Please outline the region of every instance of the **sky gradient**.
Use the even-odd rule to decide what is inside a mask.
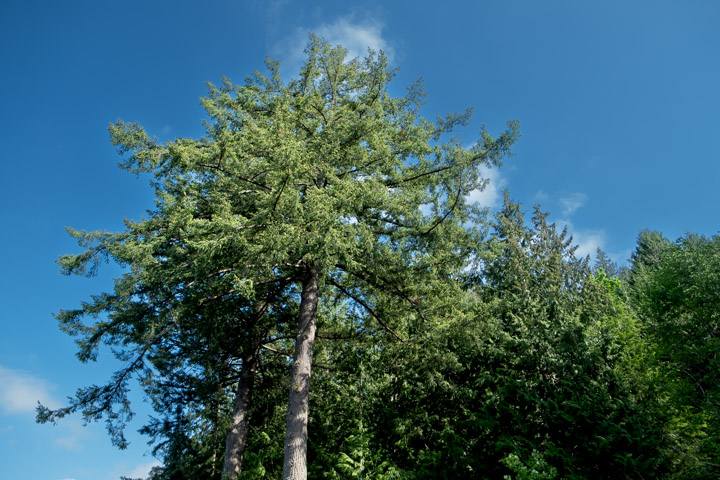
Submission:
[[[33,424],[36,401],[58,407],[77,387],[103,382],[117,365],[105,349],[96,364],[84,365],[76,361],[73,341],[59,330],[51,314],[110,288],[118,267],[106,265],[95,278],[63,278],[54,262],[60,254],[79,251],[64,228],[121,230],[123,218],[137,219],[154,204],[148,181],[117,169],[118,157],[108,140],[107,124],[117,119],[141,123],[150,134],[162,140],[203,135],[200,99],[206,92],[205,82],[220,83],[223,74],[239,84],[269,56],[282,62],[282,73],[289,77],[297,73],[309,31],[360,55],[369,47],[385,51],[398,71],[390,92],[402,96],[406,86],[422,77],[428,97],[422,113],[427,117],[474,108],[472,124],[460,131],[462,143],[473,144],[483,123],[491,133],[499,133],[507,120],[519,120],[522,136],[502,169],[489,171],[490,188],[475,200],[496,207],[504,189],[528,211],[539,202],[551,220],[568,227],[583,255],[600,247],[618,262],[626,262],[640,229],[657,229],[673,240],[688,231],[710,235],[718,233],[720,162],[720,3],[715,1],[613,0],[598,2],[571,0],[332,2],[210,0],[203,2],[152,0],[119,2],[7,0],[0,3],[0,137],[3,147],[0,199],[5,207],[0,238],[5,273],[0,279],[2,334],[0,351],[0,477],[15,480],[116,480],[121,475],[143,478],[154,461],[145,439],[135,434],[149,412],[138,395],[139,418],[128,428],[132,446],[122,453],[111,446],[102,424],[85,427],[74,417],[55,426]]]

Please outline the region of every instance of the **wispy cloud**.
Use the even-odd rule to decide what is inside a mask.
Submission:
[[[161,461],[155,460],[148,463],[144,463],[136,466],[128,473],[122,474],[129,478],[147,478],[152,468],[158,466],[162,465]]]
[[[588,199],[587,195],[583,193],[576,192],[560,198],[559,202],[563,209],[563,214],[568,215],[572,214],[586,203]]]
[[[470,192],[465,198],[468,203],[475,203],[482,207],[497,208],[500,203],[502,189],[506,186],[507,182],[501,175],[500,170],[496,168],[491,168],[484,166],[479,167],[481,176],[489,181],[483,189],[477,189]]]
[[[577,246],[575,253],[576,257],[581,258],[587,256],[594,260],[598,249],[602,250],[614,261],[621,263],[625,262],[627,257],[626,252],[607,252],[608,236],[605,230],[601,228],[587,228],[583,229],[576,227],[571,219],[572,214],[582,207],[588,202],[589,198],[585,193],[575,192],[564,196],[560,196],[557,201],[562,210],[563,219],[560,219],[555,222],[558,228],[567,228],[568,234],[573,237],[573,245]],[[550,196],[541,190],[536,194],[536,198],[548,199]]]
[[[56,388],[53,384],[37,376],[25,371],[12,369],[0,366],[0,413],[7,415],[19,415],[30,421],[27,417],[35,413],[38,402],[50,408],[59,408],[62,404],[55,399],[51,392]],[[54,437],[51,443],[64,450],[77,452],[84,450],[85,442],[92,437],[93,433],[89,431],[78,417],[74,416],[64,419],[52,430]],[[1,433],[9,432],[10,430],[3,429]],[[37,428],[49,428],[48,426]]]
[[[541,189],[537,192],[533,198],[533,202],[539,203],[547,201],[549,197],[548,194]]]
[[[54,400],[50,392],[53,390],[53,385],[46,381],[27,372],[10,369],[0,366],[0,408],[4,414],[18,414],[31,413],[35,411],[38,401],[51,408],[57,408],[60,404]]]
[[[376,17],[368,17],[357,21],[354,14],[341,17],[330,23],[325,23],[311,27],[298,27],[289,35],[272,47],[273,56],[281,61],[283,76],[296,73],[301,65],[305,57],[304,50],[309,38],[309,34],[312,33],[326,40],[332,45],[341,45],[348,50],[349,58],[361,57],[366,55],[369,48],[377,52],[381,50],[387,55],[389,62],[393,59],[394,51],[390,44],[383,36],[384,22]]]
[[[79,437],[71,433],[71,435],[55,438],[53,441],[54,444],[66,450],[78,452],[84,450],[84,445]]]
[[[288,5],[292,0],[263,0],[259,1],[252,2],[258,5],[262,5],[262,7],[266,9],[269,13],[274,14],[278,14],[280,10]]]
[[[53,444],[66,451],[75,452],[85,451],[92,443],[105,438],[99,425],[88,424],[80,417],[76,415],[72,415],[63,419],[53,426],[53,429],[56,433],[56,437],[52,440]]]
[[[382,51],[387,55],[389,60],[392,60],[394,52],[382,35],[382,31],[385,23],[375,19],[371,19],[358,23],[354,23],[351,18],[341,18],[330,24],[323,24],[315,30],[316,35],[326,39],[332,45],[341,45],[348,50],[350,58],[366,55],[369,48],[375,51]]]
[[[575,253],[576,257],[581,258],[589,255],[593,259],[598,248],[604,249],[607,241],[607,236],[604,230],[600,229],[577,229],[570,220],[561,219],[556,221],[557,228],[567,228],[568,234],[573,236],[573,245],[577,245],[577,249]]]

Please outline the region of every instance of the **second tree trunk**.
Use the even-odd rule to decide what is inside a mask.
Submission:
[[[294,358],[290,382],[290,392],[289,396],[284,449],[284,463],[283,480],[306,480],[307,476],[307,439],[308,407],[313,348],[315,339],[318,298],[318,272],[314,266],[309,266],[303,282],[299,312],[298,334],[296,340]]]

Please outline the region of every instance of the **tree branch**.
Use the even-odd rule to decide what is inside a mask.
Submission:
[[[357,296],[348,291],[345,287],[341,285],[334,280],[330,278],[329,282],[340,290],[344,294],[365,308],[378,322],[385,330],[392,334],[395,338],[401,342],[405,342],[405,340],[399,335],[382,320],[369,305]]]
[[[199,166],[211,169],[220,171],[226,174],[237,178],[243,181],[251,184],[261,188],[272,193],[273,189],[266,185],[244,177],[230,172],[218,166],[207,164],[199,164]]]
[[[420,234],[422,236],[426,235],[433,231],[437,227],[447,219],[447,218],[455,209],[457,207],[462,190],[458,189],[454,202],[450,209],[443,216],[426,231]]]

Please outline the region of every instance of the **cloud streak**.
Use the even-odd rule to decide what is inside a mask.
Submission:
[[[583,206],[587,202],[588,198],[586,194],[577,192],[566,196],[559,199],[559,202],[563,209],[563,215],[570,215]]]
[[[162,466],[161,462],[155,459],[154,461],[147,463],[140,464],[135,467],[128,473],[122,474],[129,478],[147,478],[152,468],[158,466]]]
[[[324,38],[332,45],[341,45],[347,49],[350,58],[361,57],[366,55],[369,48],[377,52],[382,50],[388,57],[390,61],[394,55],[394,52],[382,35],[382,31],[384,27],[383,23],[373,19],[360,23],[353,23],[347,18],[341,18],[331,24],[324,24],[317,28],[315,32],[317,36]]]
[[[506,186],[507,182],[501,175],[497,168],[490,168],[486,166],[479,166],[480,176],[488,180],[484,189],[480,189],[472,190],[465,198],[466,202],[471,203],[475,203],[481,207],[497,208],[500,204],[502,189]]]
[[[572,245],[577,247],[575,253],[575,257],[580,258],[588,256],[594,258],[598,249],[604,250],[607,243],[607,235],[604,229],[580,229],[575,226],[569,217],[576,212],[588,202],[589,197],[585,193],[575,192],[564,196],[559,197],[557,201],[561,209],[564,218],[556,220],[555,223],[559,229],[566,228],[568,235],[572,236]],[[535,196],[535,200],[547,200],[550,196],[541,190]]]
[[[80,438],[74,434],[76,432],[72,432],[71,435],[67,436],[59,437],[53,440],[54,444],[66,450],[71,451],[78,452],[84,450],[84,446]]]
[[[54,387],[48,382],[29,373],[18,370],[9,369],[0,365],[0,409],[3,414],[21,414],[32,413],[35,411],[38,401],[51,408],[57,408],[60,404],[54,400],[50,392]]]
[[[360,21],[355,20],[354,14],[337,18],[334,22],[320,24],[310,28],[300,27],[296,28],[293,33],[272,47],[273,55],[281,60],[281,68],[283,76],[295,75],[305,58],[304,50],[309,38],[309,34],[312,33],[328,41],[331,46],[341,45],[348,50],[348,58],[363,57],[367,54],[369,48],[377,52],[381,50],[387,55],[389,61],[393,61],[394,51],[390,44],[383,36],[384,22],[376,18],[369,17]]]
[[[568,234],[573,236],[573,245],[578,245],[574,255],[578,258],[582,258],[586,256],[594,258],[598,248],[604,249],[607,241],[607,236],[604,230],[600,229],[590,229],[580,230],[575,228],[569,220],[557,220],[558,228],[567,227]]]
[[[61,403],[56,400],[51,393],[56,387],[49,382],[26,371],[12,369],[0,366],[0,412],[4,415],[18,415],[24,418],[23,423],[30,415],[34,416],[38,402],[52,409],[60,408]],[[57,429],[52,429],[54,436],[52,443],[56,446],[66,451],[76,452],[84,450],[84,442],[91,434],[77,417],[70,417],[60,422]],[[3,430],[2,433],[8,432],[11,430]]]

